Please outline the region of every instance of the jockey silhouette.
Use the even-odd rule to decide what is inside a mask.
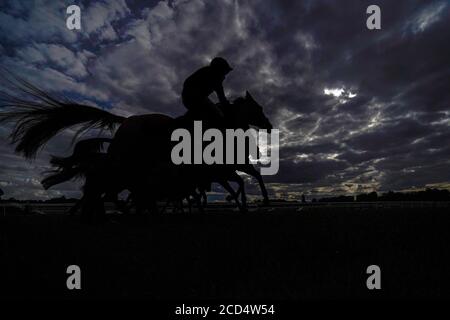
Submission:
[[[216,57],[211,62],[209,66],[202,67],[187,78],[184,83],[182,94],[182,101],[184,105],[195,120],[205,120],[214,123],[220,122],[223,117],[221,110],[209,99],[209,95],[215,92],[222,106],[230,104],[225,96],[222,84],[226,76],[232,69],[226,60],[220,57]]]

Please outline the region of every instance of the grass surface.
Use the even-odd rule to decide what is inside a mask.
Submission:
[[[277,299],[450,297],[448,214],[445,209],[377,209],[355,210],[325,208],[295,212],[279,208],[272,212],[240,214],[229,212],[207,213],[203,215],[168,214],[159,219],[146,220],[133,216],[111,216],[109,222],[99,226],[81,225],[78,218],[64,215],[7,215],[0,218],[2,267],[0,292],[1,298],[137,298],[160,299]],[[66,290],[66,267],[73,264],[79,265],[82,273],[82,291]],[[366,287],[366,267],[373,264],[380,265],[382,291],[369,291]]]

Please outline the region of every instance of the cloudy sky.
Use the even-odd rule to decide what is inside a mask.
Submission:
[[[225,82],[226,93],[231,99],[249,90],[281,133],[280,170],[278,175],[267,178],[272,196],[295,197],[302,193],[312,196],[377,191],[418,189],[428,186],[450,187],[450,3],[446,1],[287,1],[251,0],[134,1],[130,0],[80,1],[10,1],[0,3],[0,64],[18,73],[47,90],[124,115],[160,112],[176,115],[183,114],[180,97],[183,80],[193,71],[217,55],[227,57],[234,69]],[[7,139],[11,127],[0,126],[0,186],[7,197],[26,198],[45,198],[62,195],[75,196],[79,193],[77,184],[67,183],[52,191],[44,191],[39,182],[47,165],[49,154],[65,155],[70,152],[71,130],[53,140],[32,163],[15,154]],[[82,27],[80,31],[66,29],[66,6],[77,3],[81,8]],[[368,30],[366,9],[372,3],[381,7],[381,30]],[[249,185],[250,194],[257,192],[255,186]]]

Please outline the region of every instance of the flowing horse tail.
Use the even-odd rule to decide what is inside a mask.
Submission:
[[[122,123],[126,118],[95,107],[75,103],[66,98],[60,99],[42,90],[18,76],[11,73],[11,72],[0,69],[0,78],[7,84],[0,92],[0,110],[4,109],[0,114],[0,122],[8,122],[15,123],[10,138],[12,144],[16,144],[16,152],[28,158],[33,158],[42,147],[53,137],[63,130],[76,125],[81,125],[74,139],[87,130],[92,128],[113,130],[116,125]],[[2,90],[8,87],[8,91]]]
[[[113,140],[109,138],[93,138],[82,140],[76,143],[72,155],[65,157],[51,156],[50,163],[54,169],[46,173],[51,173],[40,182],[46,190],[53,186],[73,179],[79,177],[84,177],[88,174],[88,170],[92,169],[91,167],[97,164],[102,165],[105,160],[106,162],[106,154],[100,152],[104,149],[104,143],[109,143]]]

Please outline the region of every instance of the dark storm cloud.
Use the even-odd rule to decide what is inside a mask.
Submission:
[[[449,5],[447,1],[376,1],[382,12],[382,30],[371,31],[366,28],[366,8],[373,2],[365,1],[162,1],[158,2],[114,1],[82,2],[82,32],[75,32],[66,30],[64,9],[69,2],[37,1],[26,2],[8,1],[0,6],[0,51],[2,64],[18,72],[47,89],[70,95],[83,102],[109,108],[113,112],[125,115],[153,112],[163,112],[175,115],[183,113],[179,96],[184,78],[215,55],[222,55],[228,58],[235,69],[224,84],[229,95],[236,98],[248,89],[264,107],[275,127],[281,129],[280,170],[279,175],[267,178],[275,195],[290,197],[303,193],[326,194],[423,187],[428,184],[449,186],[450,90]],[[24,197],[46,197],[45,193],[32,182],[24,182],[24,172],[38,182],[47,162],[49,153],[69,153],[70,132],[52,142],[34,165],[23,162],[6,143],[6,129],[1,127],[1,188],[12,194],[21,186]],[[79,188],[68,186],[53,192],[67,192]],[[249,190],[258,192],[252,185]]]

